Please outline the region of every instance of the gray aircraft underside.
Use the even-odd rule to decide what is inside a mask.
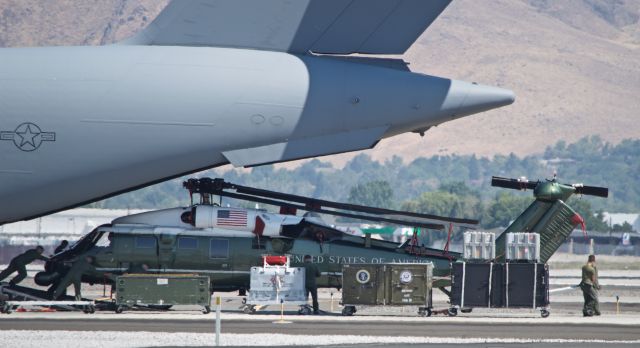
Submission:
[[[514,93],[503,89],[413,73],[394,60],[328,55],[333,54],[396,54],[404,52],[449,3],[449,1],[387,0],[298,0],[214,0],[202,1],[174,0],[148,28],[123,44],[95,47],[0,48],[0,224],[25,219],[79,205],[176,176],[228,163],[238,166],[250,166],[371,148],[381,139],[412,131],[423,131],[433,125],[513,103]]]

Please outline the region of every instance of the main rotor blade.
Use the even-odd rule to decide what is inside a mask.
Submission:
[[[491,186],[511,189],[524,190],[529,189],[533,189],[537,186],[538,182],[534,182],[527,180],[515,179],[492,176]]]
[[[572,185],[575,189],[576,194],[590,195],[595,196],[606,198],[608,197],[608,188],[602,187],[590,186],[586,186],[578,184],[574,185]]]
[[[313,198],[261,189],[254,188],[235,184],[226,183],[230,189],[234,189],[239,193],[294,202],[305,204],[305,205],[327,207],[337,209],[346,210],[370,214],[389,216],[405,216],[420,219],[447,222],[462,225],[468,225],[475,226],[480,222],[474,219],[470,219],[446,217],[436,215],[408,212],[376,207],[371,207],[347,203],[343,203]]]
[[[330,210],[324,209],[318,206],[301,205],[293,203],[259,197],[243,194],[224,191],[219,191],[214,194],[218,195],[243,200],[278,206],[292,207],[297,209],[331,215],[363,220],[388,223],[396,225],[412,227],[418,227],[437,230],[444,230],[445,226],[441,224],[425,223],[426,222],[408,220],[356,214]]]

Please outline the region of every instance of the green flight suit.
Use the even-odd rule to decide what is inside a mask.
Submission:
[[[75,299],[78,301],[80,301],[82,297],[81,292],[81,281],[82,275],[87,274],[95,274],[96,272],[95,267],[84,259],[82,259],[73,263],[72,267],[69,270],[65,276],[61,279],[53,293],[53,299],[56,300],[65,292],[67,287],[72,284],[74,285]]]
[[[597,269],[592,263],[588,263],[582,267],[582,280],[580,284],[580,287],[583,293],[584,300],[583,313],[585,316],[600,315],[598,293],[599,286],[598,281],[598,274]]]
[[[26,265],[31,263],[37,259],[45,261],[48,261],[49,259],[38,252],[37,249],[31,249],[17,256],[11,260],[9,266],[5,270],[0,273],[0,281],[8,277],[12,273],[17,271],[18,275],[11,279],[10,284],[14,285],[19,283],[27,276]]]
[[[307,298],[311,293],[312,300],[313,310],[315,314],[319,313],[319,307],[317,291],[317,287],[316,278],[322,275],[317,267],[318,266],[310,262],[304,262],[305,272],[305,286],[307,294]]]

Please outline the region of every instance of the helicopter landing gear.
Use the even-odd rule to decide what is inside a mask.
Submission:
[[[345,306],[342,311],[342,315],[345,316],[350,316],[354,315],[357,311],[355,306]]]
[[[550,311],[547,309],[541,309],[540,314],[542,318],[546,318],[550,316]]]
[[[249,314],[255,314],[257,309],[255,305],[244,305],[243,310],[244,313]]]
[[[420,307],[418,311],[418,315],[421,317],[430,317],[432,314],[432,309],[427,307]]]
[[[447,310],[447,315],[451,317],[453,317],[457,316],[458,312],[458,309],[456,307],[452,307]]]
[[[312,311],[312,308],[307,305],[302,305],[298,311],[298,314],[301,315],[311,315]]]

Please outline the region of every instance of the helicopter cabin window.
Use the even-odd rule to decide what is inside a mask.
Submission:
[[[226,239],[210,239],[210,258],[215,259],[228,258],[229,245],[229,241]]]
[[[198,247],[198,242],[197,238],[185,237],[180,237],[178,240],[178,248],[181,249],[197,249]]]
[[[138,248],[155,248],[156,246],[156,239],[155,237],[147,236],[137,236],[135,239],[135,247]]]

